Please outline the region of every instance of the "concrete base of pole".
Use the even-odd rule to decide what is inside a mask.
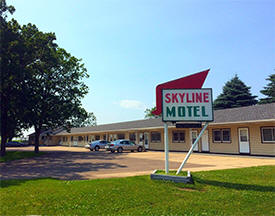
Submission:
[[[150,174],[151,180],[156,180],[171,181],[177,183],[183,183],[190,184],[194,184],[194,182],[192,176],[188,170],[188,175],[186,176],[176,176],[170,175],[156,174],[157,169],[156,171],[155,169],[151,175]]]

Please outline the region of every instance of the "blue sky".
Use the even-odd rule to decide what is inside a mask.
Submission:
[[[236,74],[251,88],[252,94],[262,97],[259,91],[267,84],[266,78],[275,71],[275,0],[241,0],[235,1],[231,0],[172,0],[168,1],[156,0],[96,0],[78,0],[7,0],[7,4],[15,5],[16,11],[13,16],[21,24],[34,23],[41,30],[45,32],[55,32],[59,46],[64,48],[73,55],[82,59],[90,75],[89,79],[85,81],[90,89],[89,93],[82,102],[87,111],[95,113],[99,124],[140,119],[144,118],[144,109],[155,105],[155,88],[157,84],[175,79],[210,68],[210,72],[203,87],[212,88],[214,98],[221,93],[223,85]]]

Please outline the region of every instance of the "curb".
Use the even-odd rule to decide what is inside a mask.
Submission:
[[[174,176],[170,175],[156,174],[156,171],[158,170],[154,170],[150,176],[151,180],[158,180],[171,181],[177,183],[183,183],[190,184],[194,184],[194,182],[191,174],[189,170],[187,176]]]

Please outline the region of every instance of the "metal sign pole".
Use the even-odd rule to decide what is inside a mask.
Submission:
[[[169,150],[168,135],[168,125],[166,121],[164,124],[164,136],[165,152],[165,173],[168,174],[169,172]]]
[[[184,166],[190,156],[193,151],[193,150],[197,144],[202,135],[207,127],[209,123],[208,121],[204,126],[199,135],[192,146],[191,147],[189,151],[184,160],[177,171],[176,175],[177,174],[178,175]]]

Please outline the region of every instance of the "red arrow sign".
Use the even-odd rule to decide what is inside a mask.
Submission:
[[[201,88],[203,84],[210,69],[197,73],[181,78],[164,83],[160,84],[156,87],[156,110],[152,112],[152,113],[156,115],[160,115],[162,112],[162,89],[176,89],[180,88],[189,89],[197,89]]]

